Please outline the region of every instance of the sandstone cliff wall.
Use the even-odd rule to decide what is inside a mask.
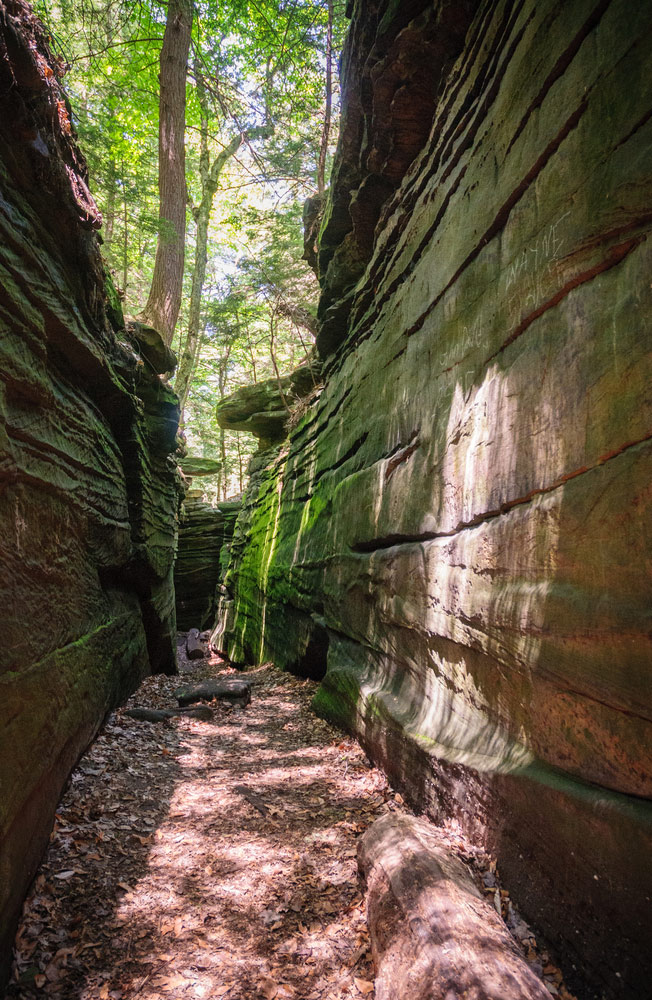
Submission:
[[[184,499],[180,515],[178,544],[174,570],[177,627],[184,632],[193,628],[203,630],[212,625],[215,619],[217,599],[217,589],[220,584],[228,563],[230,543],[240,505],[239,501],[225,501],[214,507],[197,496],[189,495]]]
[[[174,671],[174,600],[171,582],[179,480],[173,456],[178,418],[177,399],[116,327],[120,327],[120,309],[107,293],[97,237],[98,214],[87,186],[86,168],[74,143],[68,107],[40,28],[21,0],[0,1],[0,470],[0,600],[2,627],[0,642],[0,986],[8,969],[13,928],[22,899],[47,840],[62,784],[108,710],[129,693],[150,670]]]
[[[319,257],[322,285],[320,350],[326,359],[326,387],[288,439],[254,475],[236,532],[220,641],[236,660],[273,658],[281,665],[324,677],[316,702],[321,711],[354,730],[415,804],[438,818],[453,817],[492,846],[520,904],[600,995],[647,997],[650,979],[652,792],[652,556],[652,302],[650,232],[652,221],[652,7],[623,0],[486,0],[480,4],[356,3],[344,65],[347,106]],[[417,117],[430,116],[428,133],[410,145],[410,66],[427,65],[434,83]],[[469,24],[449,21],[455,9]]]

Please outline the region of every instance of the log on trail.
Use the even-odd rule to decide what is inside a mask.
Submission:
[[[211,721],[213,718],[213,711],[207,706],[199,706],[192,708],[160,709],[136,708],[125,711],[125,715],[138,721],[159,722],[166,721],[174,717],[189,717],[199,719],[205,721]]]
[[[206,656],[206,650],[201,641],[199,631],[197,628],[192,628],[189,632],[186,639],[186,651],[188,660],[201,659]]]
[[[195,702],[206,700],[226,700],[237,704],[246,705],[250,703],[251,699],[250,683],[246,680],[209,680],[190,686],[184,686],[177,689],[174,693],[180,706],[190,705]]]
[[[240,785],[234,786],[234,791],[240,795],[254,808],[263,816],[268,816],[269,808],[261,797],[244,786]]]
[[[472,1000],[550,1000],[550,994],[525,961],[498,913],[482,896],[465,864],[445,847],[434,828],[425,821],[409,816],[389,814],[374,822],[358,843],[358,862],[368,884],[367,913],[376,970],[375,1000],[447,1000],[464,996]]]

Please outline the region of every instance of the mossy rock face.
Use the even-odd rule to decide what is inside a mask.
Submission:
[[[154,372],[116,339],[124,324],[115,290],[106,277],[95,230],[101,221],[88,191],[86,166],[58,110],[66,105],[41,28],[26,5],[9,2],[0,22],[0,102],[0,190],[0,261],[2,296],[0,347],[0,521],[0,596],[4,613],[3,649],[0,676],[0,994],[8,973],[12,939],[23,896],[47,843],[58,798],[70,771],[108,712],[133,691],[147,672],[176,670],[174,600],[172,578],[180,484],[173,452],[178,418],[178,400]]]
[[[338,307],[357,284],[372,256],[376,228],[402,179],[428,140],[439,98],[451,68],[462,49],[467,29],[478,6],[477,0],[461,0],[457,3],[395,0],[388,2],[374,1],[356,6],[352,24],[342,55],[342,109],[338,146],[318,238],[317,271],[323,291],[319,307],[320,330],[316,342],[322,359],[334,353],[347,337],[347,318]]]
[[[284,667],[306,671],[306,656],[326,656],[327,670],[315,702],[319,710],[357,734],[410,800],[440,819],[444,813],[493,848],[521,906],[601,995],[644,997],[652,975],[647,946],[651,914],[652,680],[651,673],[652,405],[650,201],[652,197],[648,79],[652,78],[652,9],[618,0],[602,5],[525,0],[506,27],[505,6],[485,4],[435,106],[432,133],[383,210],[361,278],[349,289],[335,272],[356,244],[338,198],[361,187],[388,150],[359,124],[386,100],[384,65],[368,77],[357,53],[397,52],[385,19],[381,39],[374,33],[389,5],[358,5],[345,55],[343,133],[322,228],[322,276],[333,264],[338,290],[332,298],[326,277],[320,315],[332,319],[325,386],[278,450],[260,456],[237,524],[221,604],[220,643],[240,659],[274,659]],[[419,30],[435,45],[421,7],[409,5],[413,19],[395,36],[409,73]]]

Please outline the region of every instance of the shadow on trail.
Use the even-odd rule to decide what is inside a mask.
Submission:
[[[211,997],[244,1000],[259,996],[309,998],[348,988],[354,976],[365,979],[366,933],[357,878],[355,838],[384,802],[385,780],[368,766],[361,749],[310,714],[309,702],[314,686],[269,669],[252,672],[253,702],[245,711],[217,709],[212,724],[188,719],[158,725],[136,722],[120,714],[111,720],[78,766],[58,813],[58,826],[28,902],[17,940],[20,977],[12,981],[6,1000],[151,1000]],[[138,703],[162,704],[178,681],[151,677],[138,694]]]

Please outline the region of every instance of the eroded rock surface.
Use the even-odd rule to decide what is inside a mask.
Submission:
[[[236,518],[241,506],[240,501],[225,501],[213,506],[194,494],[200,492],[191,490],[184,500],[180,514],[178,546],[174,572],[177,624],[181,630],[195,628],[204,629],[214,621],[217,600],[216,589],[219,585],[225,572]]]
[[[320,365],[313,361],[298,368],[290,374],[281,378],[271,378],[242,388],[220,402],[216,408],[217,422],[222,429],[251,432],[259,441],[260,450],[264,450],[280,442],[285,438],[292,408],[296,402],[309,394],[318,385]]]
[[[650,539],[652,535],[652,384],[650,264],[652,8],[614,0],[496,2],[479,7],[455,61],[437,74],[430,134],[382,206],[368,258],[346,269],[345,281],[324,285],[322,353],[329,354],[326,387],[286,442],[260,456],[235,534],[218,642],[236,659],[273,659],[281,666],[324,678],[317,700],[319,710],[354,731],[414,804],[436,817],[451,815],[497,853],[503,874],[523,911],[561,948],[598,995],[647,997],[652,972],[647,944],[652,913],[652,726]],[[339,181],[371,135],[368,128],[348,129],[359,95],[373,104],[375,78],[346,56],[343,90],[348,101],[332,196],[343,221],[337,233],[327,211],[321,254],[348,255],[353,207],[345,194],[361,184],[359,156],[355,183]],[[418,5],[355,5],[350,45],[394,51]],[[445,17],[447,5],[438,2],[429,17]],[[399,10],[396,34],[382,34]]]
[[[101,221],[88,187],[86,166],[76,146],[67,103],[43,35],[29,8],[18,0],[0,1],[0,232],[0,550],[3,635],[0,674],[0,986],[7,971],[12,933],[23,896],[47,840],[61,787],[107,711],[132,691],[149,671],[174,672],[174,601],[172,578],[179,482],[173,455],[178,421],[177,399],[125,334],[114,293],[105,278],[95,230]]]

